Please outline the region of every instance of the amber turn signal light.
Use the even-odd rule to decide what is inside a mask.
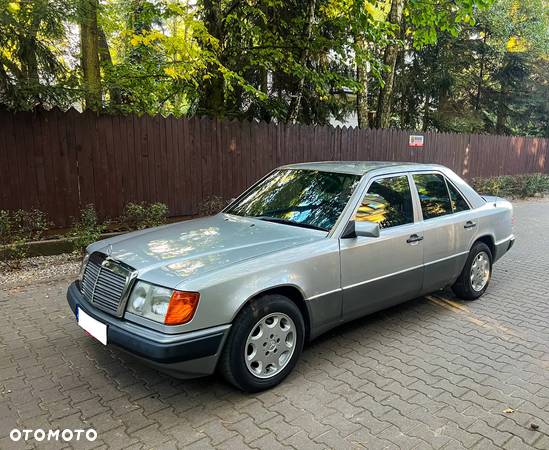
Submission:
[[[167,312],[164,320],[164,324],[169,325],[180,325],[189,322],[192,318],[198,305],[199,297],[199,293],[195,292],[174,291],[170,299]]]

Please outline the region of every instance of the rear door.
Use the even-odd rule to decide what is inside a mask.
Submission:
[[[456,247],[457,251],[456,256],[456,272],[454,278],[458,276],[464,265],[470,249],[478,234],[478,218],[476,213],[464,196],[454,184],[446,177],[445,178],[450,197],[454,221],[455,231],[457,238],[457,242]]]
[[[409,176],[405,174],[394,174],[375,178],[370,184],[353,217],[354,221],[371,221],[379,224],[381,229],[379,238],[360,237],[340,240],[341,271],[343,294],[343,316],[345,320],[382,309],[419,295],[422,282],[423,242],[422,225],[418,221],[418,216],[414,208]]]
[[[438,172],[425,172],[423,173],[414,173],[412,177],[419,200],[423,222],[424,244],[424,275],[422,293],[432,292],[445,286],[454,280],[461,270],[463,259],[468,251],[469,234],[474,234],[475,223],[468,208],[468,204],[453,185],[451,191],[444,175]]]

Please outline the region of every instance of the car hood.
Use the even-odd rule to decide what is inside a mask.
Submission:
[[[251,258],[325,238],[326,232],[235,216],[221,213],[214,216],[181,222],[118,236],[95,243],[88,247],[88,252],[100,251],[135,268],[140,279],[171,287],[189,279]]]

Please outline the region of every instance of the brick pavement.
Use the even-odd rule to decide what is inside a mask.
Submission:
[[[106,349],[87,336],[76,325],[64,298],[69,278],[0,291],[0,449],[24,448],[25,444],[12,442],[9,438],[11,428],[96,428],[98,435],[97,441],[72,443],[76,448],[221,448],[295,448],[300,450],[331,448],[464,448],[549,449],[549,201],[517,203],[516,208],[516,247],[496,265],[493,281],[486,295],[477,302],[462,302],[446,294],[422,298],[343,326],[318,339],[306,348],[296,369],[281,386],[258,395],[241,394],[217,377],[188,381],[175,380],[146,367],[118,351]],[[61,443],[28,441],[27,448],[61,448]],[[530,428],[532,422],[540,427],[536,432]]]

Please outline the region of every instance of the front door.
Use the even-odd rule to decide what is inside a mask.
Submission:
[[[353,218],[356,221],[372,221],[380,224],[381,232],[379,238],[361,237],[340,240],[341,275],[343,294],[343,318],[346,320],[376,311],[415,297],[421,291],[423,256],[423,230],[413,206],[409,177],[405,174],[380,177],[373,180]]]

